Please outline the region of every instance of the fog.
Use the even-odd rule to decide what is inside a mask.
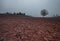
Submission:
[[[51,17],[52,16],[55,14],[56,14],[60,15],[60,0],[0,0],[0,13],[11,12],[11,13],[15,12],[19,12],[26,13],[26,15],[30,15],[36,17],[40,17],[42,15],[40,13],[42,9],[44,9],[48,10],[49,14],[47,16]]]

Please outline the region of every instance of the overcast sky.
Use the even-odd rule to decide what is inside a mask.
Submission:
[[[40,13],[41,10],[44,9],[48,10],[49,14],[48,16],[53,16],[55,14],[60,14],[60,0],[0,0],[0,13],[7,12],[22,12],[28,14],[26,15],[31,15],[37,17],[41,16]]]

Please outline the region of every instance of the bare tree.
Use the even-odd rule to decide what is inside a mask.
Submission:
[[[46,9],[42,9],[44,10],[41,10],[41,15],[44,16],[48,15],[48,11]]]

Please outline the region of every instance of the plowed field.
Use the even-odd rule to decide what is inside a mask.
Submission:
[[[60,18],[36,18],[23,16],[0,16],[0,41],[60,41]]]

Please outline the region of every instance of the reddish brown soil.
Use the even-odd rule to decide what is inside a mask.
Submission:
[[[0,16],[0,41],[60,41],[60,18],[36,18],[28,17],[24,16],[26,17],[20,16],[2,16],[4,17]]]

